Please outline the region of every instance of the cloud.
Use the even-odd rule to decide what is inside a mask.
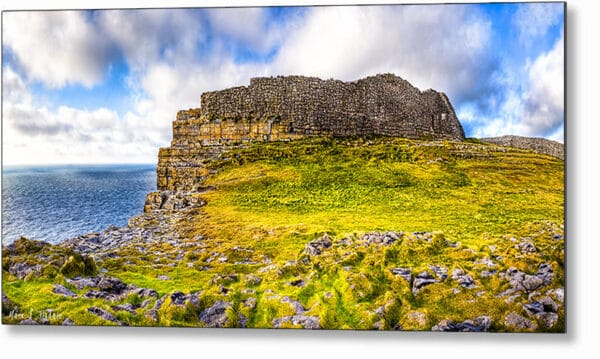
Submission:
[[[4,12],[3,17],[3,29],[4,43],[12,52],[26,73],[29,80],[38,80],[50,87],[57,88],[70,84],[80,84],[90,87],[100,82],[103,78],[109,58],[109,49],[108,44],[102,36],[97,36],[98,30],[92,21],[88,18],[84,12],[66,11],[38,11],[34,12]]]
[[[549,138],[560,142],[564,142],[564,38],[562,33],[549,51],[542,53],[519,69],[507,69],[507,76],[504,80],[503,95],[501,101],[494,105],[493,111],[486,114],[478,112],[468,104],[462,105],[457,111],[458,118],[469,128],[473,129],[470,135],[477,137],[492,137],[510,134],[517,135]],[[518,74],[524,75],[519,78]]]
[[[549,52],[542,54],[534,60],[528,68],[529,88],[524,94],[524,106],[523,123],[527,128],[529,133],[533,135],[545,135],[556,132],[558,127],[563,127],[564,117],[564,38],[562,34],[554,46]]]
[[[563,10],[564,8],[562,3],[529,3],[525,4],[520,4],[513,17],[513,22],[516,26],[519,34],[519,38],[520,42],[528,45],[533,43],[546,35],[550,27],[554,26],[560,23],[564,14]]]
[[[205,11],[209,23],[214,33],[218,34],[236,42],[238,42],[246,47],[262,53],[268,52],[273,46],[281,40],[281,33],[277,28],[277,24],[270,24],[268,20],[267,8],[229,8],[209,9]]]
[[[461,101],[478,97],[488,84],[486,76],[490,76],[495,65],[493,57],[489,56],[488,47],[492,24],[473,7],[447,5],[437,6],[319,7],[308,10],[304,23],[299,25],[282,46],[274,62],[275,69],[284,74],[291,73],[311,75],[327,78],[333,77],[345,80],[352,80],[382,72],[394,72],[422,89],[433,88],[447,92],[453,101]]]
[[[198,17],[198,10],[170,9],[166,10],[149,9],[140,11],[126,10],[116,10],[102,11],[99,15],[99,23],[109,39],[120,49],[129,65],[136,71],[142,71],[148,66],[158,61],[169,61],[173,62],[193,58],[196,53],[197,45],[203,40],[202,23]]]

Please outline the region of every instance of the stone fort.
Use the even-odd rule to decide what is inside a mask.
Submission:
[[[157,190],[178,191],[199,191],[198,186],[208,174],[205,164],[231,148],[253,141],[286,141],[309,136],[330,136],[335,137],[358,136],[390,136],[419,139],[463,141],[465,137],[464,131],[447,96],[443,93],[432,90],[421,91],[405,80],[392,74],[382,74],[350,82],[335,80],[323,80],[314,77],[292,76],[251,79],[249,86],[236,87],[202,94],[200,108],[179,111],[173,125],[173,135],[170,148],[160,148],[157,172]]]

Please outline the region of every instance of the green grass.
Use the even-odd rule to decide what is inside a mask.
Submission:
[[[477,274],[487,267],[476,261],[486,257],[494,258],[498,274],[512,267],[533,274],[541,263],[551,263],[556,275],[550,289],[564,286],[564,240],[554,240],[553,235],[563,233],[564,213],[564,164],[562,160],[521,150],[496,151],[495,147],[475,142],[425,142],[388,138],[356,139],[329,139],[313,138],[287,142],[257,142],[230,152],[226,159],[209,164],[214,172],[205,185],[216,188],[202,195],[209,202],[201,211],[189,212],[178,234],[190,245],[184,251],[168,243],[152,244],[146,254],[127,246],[115,251],[116,256],[95,264],[127,283],[154,289],[167,299],[156,322],[151,322],[140,308],[133,314],[118,312],[118,319],[132,325],[200,326],[198,313],[218,299],[231,302],[233,307],[227,310],[230,326],[238,324],[239,315],[246,317],[248,327],[271,327],[274,319],[295,314],[293,306],[280,300],[285,296],[300,302],[306,311],[303,315],[318,316],[322,329],[372,329],[375,324],[384,329],[428,330],[442,319],[461,321],[485,314],[493,319],[492,330],[505,331],[503,319],[511,310],[526,317],[522,305],[529,299],[522,295],[510,303],[495,296],[508,288],[508,283],[497,276],[482,279]],[[52,283],[65,283],[59,268],[43,277],[18,280],[8,275],[3,261],[3,290],[11,300],[25,308],[40,310],[55,308],[79,324],[111,324],[86,312],[91,304],[111,310],[104,301],[63,298],[51,293]],[[448,280],[428,286],[414,295],[407,281],[389,272],[394,267],[411,268],[414,274],[429,270],[432,263],[449,269],[460,268],[473,275],[478,287],[474,289],[457,288],[456,281]],[[338,241],[346,236],[357,240],[362,234],[374,231],[398,231],[407,233],[402,239],[389,246],[338,245]],[[178,290],[187,293],[202,291],[200,307],[177,307],[169,304],[168,294]],[[303,253],[304,245],[327,232],[334,241],[334,246],[317,257],[310,258]],[[530,237],[538,249],[537,253],[523,254],[516,249],[513,238]],[[564,310],[561,306],[557,326],[539,331],[564,331]],[[432,242],[415,239],[411,232],[434,232]],[[302,279],[306,285],[298,288],[289,283]],[[248,298],[256,300],[255,308],[243,304]],[[19,260],[35,261],[34,256],[22,254]],[[260,277],[260,283],[249,284],[247,278]],[[237,274],[237,280],[221,279],[228,274]],[[200,242],[194,240],[199,234],[208,239]],[[158,275],[167,275],[171,280],[159,280]],[[139,297],[122,300],[138,303]],[[66,258],[70,253],[57,251]],[[447,244],[460,242],[457,248]]]

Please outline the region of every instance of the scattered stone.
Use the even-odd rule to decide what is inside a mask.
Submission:
[[[458,282],[460,286],[464,288],[468,288],[468,289],[477,287],[471,275],[467,274],[463,270],[459,268],[455,268],[452,272],[452,279]]]
[[[536,323],[519,315],[514,312],[512,312],[505,317],[504,323],[509,329],[518,330],[535,330],[539,328]]]
[[[250,297],[243,301],[245,307],[247,307],[251,309],[254,309],[256,306],[257,302],[256,298],[252,297]]]
[[[487,266],[489,268],[493,268],[497,266],[489,257],[486,257],[475,261],[474,264],[478,265],[478,264]]]
[[[222,328],[226,324],[227,320],[226,310],[233,305],[229,302],[225,302],[218,299],[212,306],[204,310],[199,314],[199,318],[200,322],[204,323],[208,327],[217,327]]]
[[[480,278],[487,278],[491,277],[497,273],[497,270],[482,270],[480,274]]]
[[[491,319],[487,316],[481,316],[472,320],[468,320],[459,323],[455,323],[449,320],[442,320],[436,325],[431,328],[432,331],[467,332],[483,332],[488,330],[491,324]]]
[[[42,274],[42,265],[38,264],[32,265],[25,263],[15,263],[9,267],[8,272],[15,277],[19,279],[23,279],[28,276],[33,275],[38,276]]]
[[[114,310],[121,311],[126,311],[130,313],[135,315],[136,313],[135,308],[137,307],[130,303],[126,303],[119,305],[110,307]]]
[[[185,303],[187,298],[185,294],[179,291],[175,291],[177,292],[173,292],[170,296],[171,302],[173,305],[183,306]]]
[[[444,281],[447,277],[447,272],[448,272],[447,268],[444,267],[440,265],[429,265],[430,268],[440,280],[440,281]]]
[[[434,278],[429,272],[425,271],[420,273],[419,273],[415,278],[413,282],[413,294],[415,294],[419,291],[424,287],[426,286],[438,282]]]
[[[123,293],[123,292],[127,290],[127,285],[123,282],[117,278],[111,277],[102,277],[98,283],[97,287],[102,291],[107,293],[119,295]]]
[[[410,269],[406,268],[392,268],[390,270],[392,274],[401,276],[402,278],[406,280],[409,284],[410,285],[412,281],[412,274]]]
[[[315,316],[293,315],[295,316],[289,316],[273,319],[273,328],[281,328],[285,324],[290,323],[295,326],[299,325],[306,329],[320,329],[319,322],[319,318]]]
[[[562,303],[563,301],[564,303],[564,288],[560,287],[561,288],[552,289],[547,291],[546,294],[547,295],[548,295],[555,298],[558,301]]]
[[[305,247],[305,252],[310,256],[316,256],[321,254],[326,249],[332,247],[332,242],[328,235],[326,234],[308,243]]]
[[[550,328],[554,327],[558,321],[558,314],[550,312],[544,312],[536,314],[536,317],[541,324],[545,327]]]
[[[522,238],[520,242],[516,245],[516,248],[521,251],[522,254],[531,254],[537,252],[537,249],[533,243],[530,239],[531,238]]]
[[[30,318],[22,320],[19,323],[19,325],[38,325],[40,324],[36,321]]]
[[[68,284],[75,286],[78,290],[81,290],[87,287],[97,287],[100,280],[100,277],[77,277],[73,279],[64,279],[66,280]]]
[[[62,285],[58,284],[53,284],[54,287],[53,288],[52,292],[56,294],[63,295],[63,296],[76,298],[77,296],[76,294],[68,289]]]
[[[247,285],[254,286],[259,285],[262,281],[263,280],[259,277],[251,274],[245,276],[245,282]]]
[[[300,279],[297,279],[287,283],[289,284],[289,285],[297,287],[302,287],[306,286],[306,282],[304,280]]]
[[[281,298],[280,302],[283,303],[289,303],[290,305],[294,310],[297,315],[299,315],[303,314],[306,310],[300,302],[295,300],[290,299],[288,296],[285,296]]]
[[[91,290],[82,295],[86,298],[103,299],[109,301],[117,301],[121,299],[121,297],[114,294],[112,294],[102,291],[95,290]]]
[[[66,318],[62,323],[63,326],[74,326],[75,324],[70,318]]]
[[[158,275],[157,278],[158,280],[167,281],[171,279],[169,276],[163,275]]]
[[[117,323],[121,325],[122,323],[112,314],[106,310],[98,307],[90,307],[87,311],[95,315],[96,315],[105,320]]]
[[[156,290],[151,289],[147,288],[135,288],[128,293],[137,295],[142,298],[149,297],[157,298],[158,294]]]

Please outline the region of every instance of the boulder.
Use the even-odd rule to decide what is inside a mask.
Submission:
[[[104,309],[95,306],[93,307],[88,308],[88,312],[92,313],[92,314],[96,315],[105,320],[117,323],[121,325],[123,324],[111,313]]]
[[[471,320],[467,320],[463,322],[458,323],[448,320],[442,320],[436,325],[432,327],[431,331],[439,331],[462,332],[483,332],[488,330],[491,324],[491,319],[487,316],[481,316]]]
[[[515,330],[536,330],[538,327],[536,323],[528,319],[521,316],[514,312],[510,312],[505,318],[504,324],[510,329]]]
[[[227,322],[227,317],[226,310],[233,305],[229,302],[225,302],[218,299],[212,306],[202,311],[199,315],[199,321],[203,323],[208,327],[224,327]]]
[[[400,276],[404,279],[409,283],[409,286],[412,282],[412,274],[410,269],[406,268],[391,268],[390,270],[392,274]]]
[[[436,283],[437,281],[429,272],[425,271],[420,273],[415,277],[415,278],[413,282],[413,294],[415,294],[419,291],[424,287],[428,285]]]
[[[62,285],[58,284],[53,284],[53,288],[52,292],[56,294],[62,295],[68,297],[76,298],[77,296],[76,294],[68,289]]]

